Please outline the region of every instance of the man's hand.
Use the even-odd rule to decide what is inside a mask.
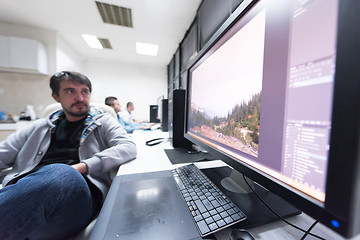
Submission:
[[[82,162],[77,164],[71,165],[71,166],[76,169],[79,173],[84,174],[86,174],[88,171],[87,165],[84,163]]]

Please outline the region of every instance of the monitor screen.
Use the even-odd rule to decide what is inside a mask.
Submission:
[[[329,154],[332,130],[332,120],[337,52],[339,0],[275,0],[254,1],[231,22],[227,22],[212,45],[201,53],[189,70],[185,137],[222,154],[232,160],[232,165],[239,166],[268,179],[272,184],[281,185],[286,191],[290,191],[314,205],[322,208],[326,207]]]
[[[273,44],[265,44],[265,38],[272,39],[280,37],[276,31],[276,25],[271,26],[271,9],[263,8],[250,17],[238,22],[210,50],[211,54],[205,55],[201,61],[190,70],[191,77],[190,106],[187,132],[217,149],[230,155],[247,165],[284,183],[322,202],[325,200],[326,161],[329,148],[333,84],[335,61],[337,1],[315,0],[306,3],[306,8],[300,3],[304,1],[293,1],[289,6],[288,22],[286,24],[287,31],[283,32],[289,40],[286,47],[287,58],[274,61],[269,57],[264,60],[265,54],[273,54]],[[328,7],[325,12],[322,5],[326,2]],[[304,44],[311,49],[304,51]],[[279,69],[275,73],[272,69]]]

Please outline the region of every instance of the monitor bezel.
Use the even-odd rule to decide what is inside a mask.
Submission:
[[[351,237],[360,232],[360,219],[360,207],[355,203],[360,200],[360,189],[356,183],[360,183],[360,169],[359,150],[360,100],[360,80],[360,68],[355,65],[360,56],[360,52],[355,50],[360,42],[360,30],[359,26],[360,20],[359,12],[360,6],[346,1],[339,1],[337,40],[336,70],[334,80],[333,110],[332,117],[332,126],[330,138],[330,148],[328,160],[328,175],[326,181],[326,198],[324,203],[315,200],[310,197],[295,190],[291,190],[286,186],[277,181],[266,176],[236,160],[232,157],[208,145],[194,137],[186,131],[188,122],[189,100],[189,94],[191,90],[191,70],[199,64],[203,58],[228,30],[260,1],[256,0],[243,2],[239,7],[221,27],[199,53],[197,57],[191,64],[188,70],[186,108],[184,137],[212,154],[215,158],[220,159],[235,169],[291,203],[335,231],[346,237]],[[344,124],[343,116],[347,114],[349,124]],[[334,227],[333,219],[339,223],[340,227]],[[348,159],[345,166],[342,159]],[[354,103],[349,106],[349,99]],[[341,181],[336,176],[341,176]]]

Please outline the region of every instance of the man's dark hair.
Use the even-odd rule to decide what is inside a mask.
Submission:
[[[67,81],[69,80],[77,83],[86,85],[89,89],[91,93],[92,89],[92,86],[90,80],[84,75],[80,73],[76,72],[65,71],[61,71],[53,75],[50,79],[50,87],[54,95],[58,96],[59,94],[60,83],[63,81]]]
[[[133,105],[133,103],[132,102],[128,102],[126,106],[127,108],[131,105]]]
[[[108,96],[110,97],[106,97],[105,100],[105,105],[112,106],[114,105],[114,101],[118,99],[117,98],[112,96]]]

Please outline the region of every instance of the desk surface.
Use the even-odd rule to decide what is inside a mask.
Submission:
[[[155,146],[146,146],[145,142],[155,138],[168,138],[168,133],[157,130],[154,131],[135,131],[131,136],[133,140],[137,145],[138,155],[136,159],[121,166],[118,171],[117,175],[131,174],[149,172],[166,170],[170,170],[180,165],[172,165],[163,149],[172,149],[171,143],[167,140]],[[268,240],[270,239],[283,240],[301,239],[303,233],[281,221],[276,222],[249,229],[247,230],[258,240]],[[320,236],[326,239],[337,240],[341,240],[345,239],[323,225],[318,223],[311,232]],[[308,229],[315,220],[304,213],[297,216],[286,219],[296,225],[304,229]],[[221,161],[211,161],[209,162],[203,162],[195,164],[200,168],[206,168],[227,165]],[[220,240],[224,239],[229,240],[229,229],[225,229],[215,234],[216,239]],[[305,239],[308,240],[317,239],[316,237],[309,236]],[[360,236],[357,236],[351,240],[360,240]]]

